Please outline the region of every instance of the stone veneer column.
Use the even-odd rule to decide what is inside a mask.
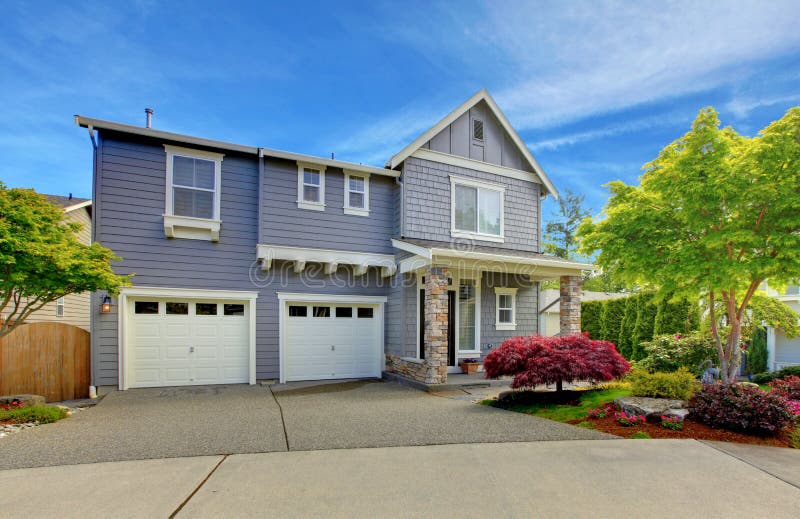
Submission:
[[[428,368],[425,382],[432,384],[446,383],[447,379],[449,311],[448,304],[448,287],[449,269],[441,267],[429,267],[425,274],[425,325],[424,336],[425,362]]]
[[[581,276],[561,276],[560,281],[560,334],[565,335],[581,333]]]

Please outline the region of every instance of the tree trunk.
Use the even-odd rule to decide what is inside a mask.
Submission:
[[[738,372],[740,361],[740,352],[741,322],[735,315],[731,321],[731,327],[725,349],[725,367],[721,366],[721,374],[723,382],[727,383],[734,382],[738,379]]]
[[[558,380],[556,384],[556,390],[557,392],[561,392],[563,389],[563,382],[560,380]]]

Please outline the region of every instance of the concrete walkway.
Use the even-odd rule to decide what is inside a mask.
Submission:
[[[711,446],[689,440],[624,440],[607,442],[584,441],[457,445],[292,452],[141,461],[0,471],[0,488],[12,489],[0,498],[0,514],[17,517],[34,515],[68,517],[106,516],[125,517],[493,517],[748,517],[795,518],[800,507],[800,489]]]
[[[4,469],[157,458],[302,450],[421,445],[459,443],[614,438],[604,434],[547,420],[432,395],[394,383],[361,381],[300,387],[289,385],[272,390],[268,387],[243,385],[130,390],[110,393],[98,405],[59,422],[34,428],[0,439],[0,469]]]

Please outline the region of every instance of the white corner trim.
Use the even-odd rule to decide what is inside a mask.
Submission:
[[[345,295],[322,294],[287,292],[277,292],[278,300],[282,302],[286,301],[297,302],[307,302],[311,303],[318,302],[361,304],[369,304],[371,305],[385,303],[389,300],[386,296]]]
[[[412,244],[401,240],[395,239],[391,239],[392,246],[400,250],[428,259],[432,259],[432,254],[431,249],[424,247]]]
[[[187,217],[164,214],[163,219],[165,236],[169,238],[179,238],[205,240],[215,242],[219,241],[219,237],[221,225],[221,220]]]
[[[163,299],[164,298],[195,299],[240,302],[247,303],[249,311],[249,319],[248,323],[249,333],[249,385],[256,384],[256,303],[259,292],[176,288],[135,286],[122,288],[118,297],[118,348],[119,368],[118,381],[120,391],[129,389],[128,359],[129,339],[127,325],[130,315],[128,302],[130,298],[146,297]]]
[[[370,267],[379,267],[389,269],[396,269],[394,255],[333,250],[257,244],[257,259],[262,260],[262,269],[267,270],[271,267],[273,260],[278,260],[309,263],[319,263],[329,265],[352,265],[359,269]]]

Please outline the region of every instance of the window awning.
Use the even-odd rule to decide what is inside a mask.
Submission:
[[[307,263],[324,264],[326,274],[333,274],[341,264],[353,266],[355,275],[364,275],[370,267],[379,268],[383,277],[391,277],[397,270],[394,255],[320,249],[307,248],[262,244],[257,244],[257,258],[260,262],[262,270],[266,271],[272,267],[273,260],[293,262],[293,269],[295,273],[301,273],[305,268]]]
[[[399,262],[400,273],[412,272],[432,264],[475,270],[528,274],[539,280],[556,278],[564,275],[577,276],[584,272],[597,270],[596,266],[538,253],[503,249],[498,247],[482,246],[467,242],[454,244],[427,240],[393,239],[392,243],[395,248],[413,254]]]

